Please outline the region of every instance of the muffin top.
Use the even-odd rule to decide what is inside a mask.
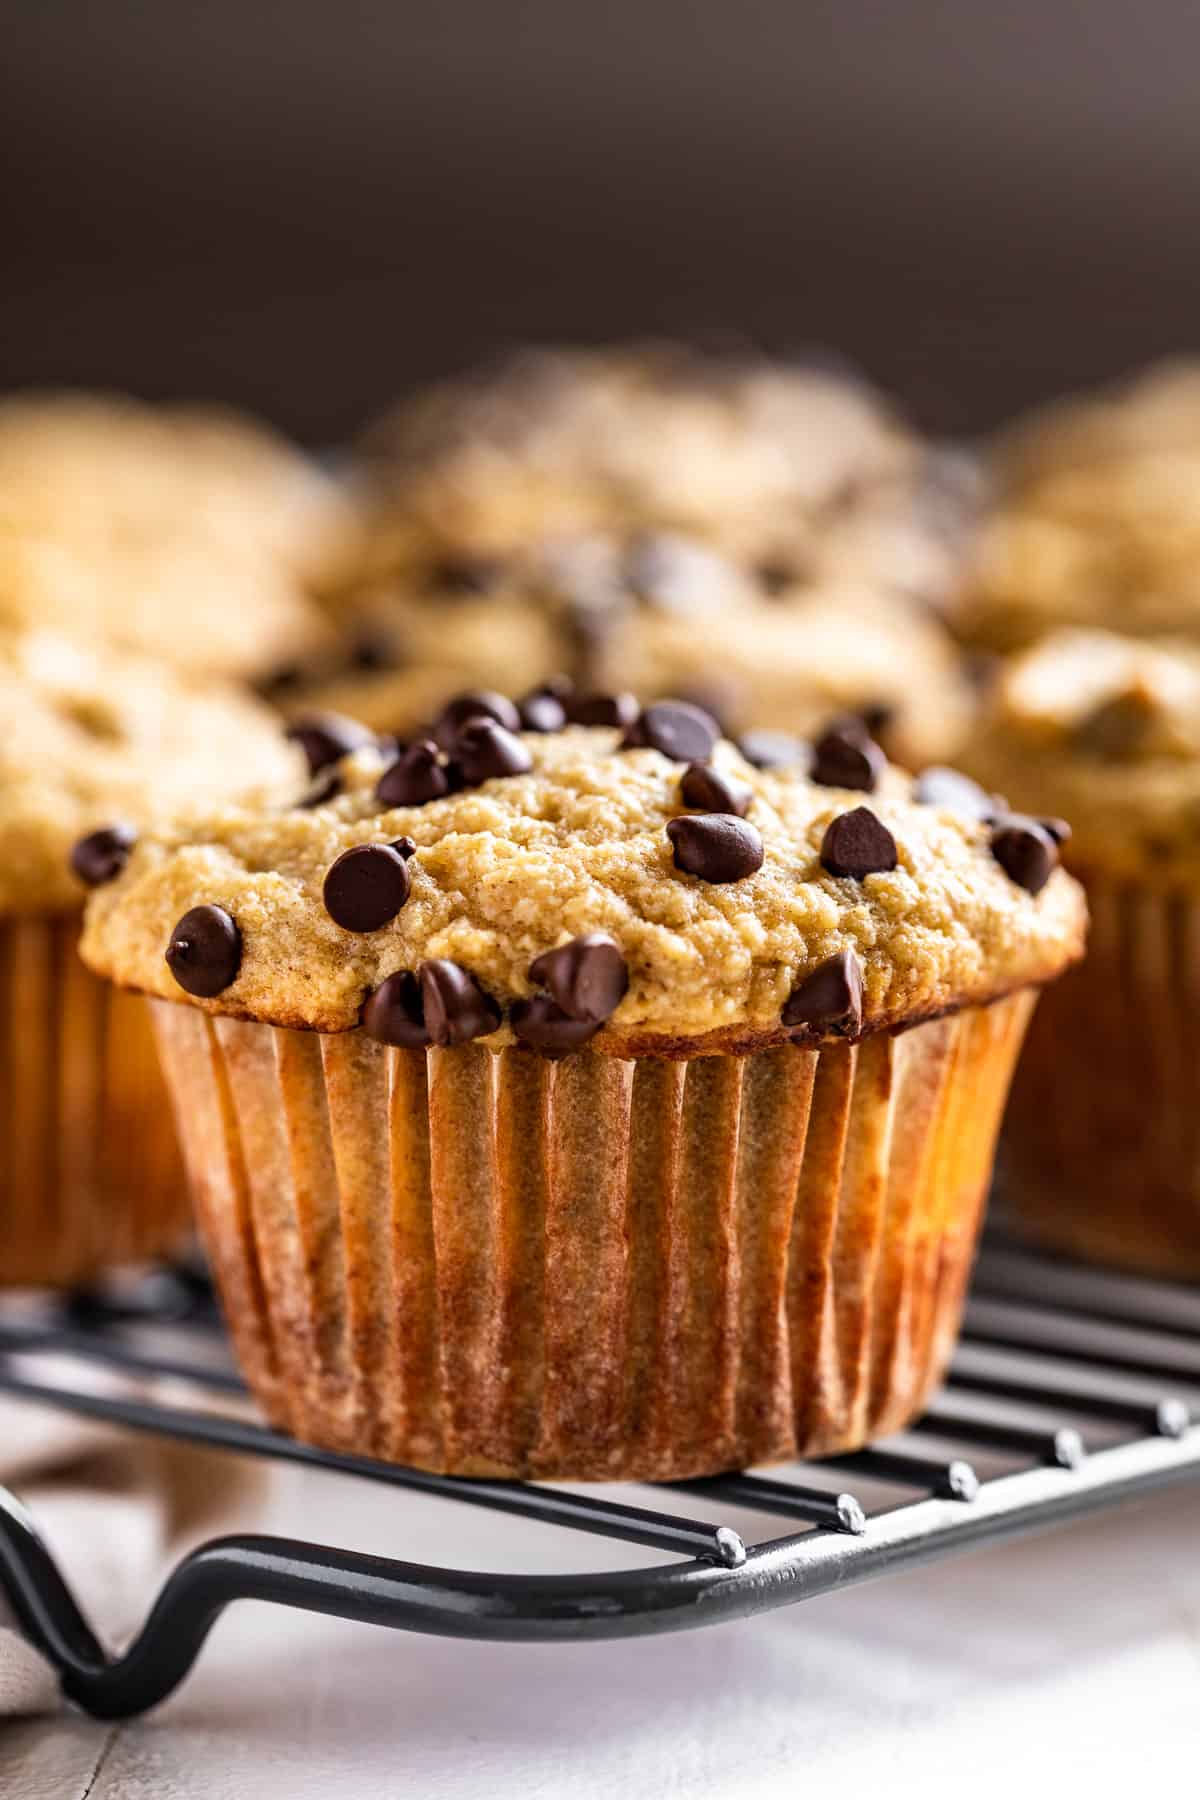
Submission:
[[[1200,650],[1180,641],[1133,639],[1099,631],[1060,631],[1007,663],[974,740],[963,755],[964,765],[1019,806],[1031,800],[1069,817],[1075,833],[1066,854],[1078,866],[1141,879],[1200,874]]]
[[[1121,389],[1053,406],[1013,430],[999,445],[995,462],[996,508],[978,536],[973,570],[961,608],[961,631],[972,642],[1002,650],[1020,647],[1058,626],[1098,627],[1140,636],[1195,635],[1200,628],[1200,363],[1178,363],[1152,370]]]
[[[523,704],[549,730],[521,732],[513,705],[497,695],[461,696],[438,721],[435,739],[406,747],[359,744],[345,721],[311,720],[302,730],[317,785],[305,806],[233,805],[141,837],[121,870],[91,896],[82,949],[88,965],[124,984],[220,1013],[336,1033],[358,1026],[389,1044],[522,1043],[554,1057],[591,1040],[603,1052],[684,1055],[845,1036],[908,1023],[1050,978],[1081,952],[1085,910],[1076,884],[1056,866],[1060,825],[998,815],[990,796],[943,769],[914,779],[889,765],[857,720],[838,722],[789,767],[754,767],[698,708],[667,701],[638,710],[611,696],[612,725],[562,725],[562,701],[546,690]]]
[[[117,826],[119,837],[159,816],[215,794],[232,795],[256,784],[301,786],[304,763],[265,707],[229,687],[187,679],[156,663],[106,648],[85,646],[52,632],[0,633],[0,694],[9,723],[0,750],[0,913],[67,911],[82,905],[88,877],[74,872],[68,862],[76,841],[100,827]],[[122,848],[115,842],[106,854],[119,860]],[[104,847],[97,845],[93,856],[104,862]]]
[[[819,362],[787,364],[749,356],[704,356],[675,344],[598,350],[528,351],[421,393],[376,426],[364,441],[362,469],[368,517],[363,558],[346,583],[354,594],[393,579],[421,587],[447,562],[495,564],[539,539],[642,528],[695,534],[714,542],[776,586],[779,577],[861,576],[940,604],[956,583],[964,527],[978,500],[975,474],[966,459],[929,450],[866,383]]]
[[[44,625],[160,656],[188,669],[251,677],[274,667],[285,657],[316,652],[329,638],[328,628],[306,590],[342,550],[351,523],[347,502],[335,485],[282,440],[236,415],[190,409],[158,410],[119,398],[64,394],[16,396],[0,404],[0,625],[19,629]]]
[[[897,594],[884,598],[867,582],[851,577],[804,582],[781,563],[771,585],[696,536],[659,530],[585,535],[535,545],[494,564],[446,563],[430,581],[364,594],[349,631],[349,654],[279,699],[290,711],[323,708],[346,712],[382,730],[404,733],[430,718],[461,688],[479,685],[519,692],[565,667],[583,690],[625,685],[644,699],[686,694],[714,711],[729,734],[752,724],[807,733],[838,710],[863,711],[875,721],[889,753],[912,766],[952,755],[967,725],[973,699],[957,653],[943,629],[919,603]]]

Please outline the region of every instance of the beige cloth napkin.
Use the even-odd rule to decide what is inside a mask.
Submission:
[[[139,1629],[167,1572],[192,1545],[222,1531],[252,1528],[267,1495],[267,1472],[248,1460],[83,1421],[23,1402],[0,1401],[0,1483],[13,1490],[26,1505],[98,1637],[112,1650]],[[61,1704],[56,1675],[20,1634],[0,1582],[0,1717],[51,1711]],[[87,1371],[87,1385],[91,1390],[163,1394],[164,1389],[119,1382]],[[74,1364],[69,1377],[79,1387],[85,1378]]]

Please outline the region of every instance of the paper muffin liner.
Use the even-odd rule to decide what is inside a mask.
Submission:
[[[109,1266],[164,1254],[179,1245],[191,1219],[185,1180],[144,1003],[89,974],[77,956],[78,915],[0,919],[0,1028],[5,1034],[0,1069],[0,1285],[65,1285],[87,1280]]]
[[[1017,1226],[1045,1247],[1152,1274],[1200,1278],[1200,902],[1184,891],[1165,892],[1083,876],[1092,918],[1087,959],[1048,991],[1035,1023],[1014,1089],[1004,1146],[1005,1197]]]
[[[327,1036],[219,1017],[163,1000],[151,1001],[200,1219],[243,1370],[272,1422],[311,1442],[458,1474],[662,1479],[853,1447],[904,1424],[940,1379],[956,1335],[1004,1097],[1035,995],[1027,992],[893,1034],[811,1051],[788,1046],[742,1056],[626,1060],[585,1051],[554,1064],[523,1048],[388,1049],[359,1031]]]

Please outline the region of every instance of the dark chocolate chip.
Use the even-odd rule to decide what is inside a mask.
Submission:
[[[869,735],[876,736],[881,733],[886,733],[896,720],[898,710],[895,704],[883,701],[874,701],[865,704],[859,708],[856,717],[860,719]]]
[[[364,628],[356,633],[349,647],[348,662],[351,669],[365,673],[389,671],[403,667],[404,658],[395,639],[380,630],[372,628]]]
[[[376,797],[388,807],[420,806],[445,796],[451,789],[450,777],[439,756],[437,746],[431,740],[423,739],[411,744],[383,773],[376,787]]]
[[[433,735],[440,747],[448,751],[453,748],[460,730],[469,721],[479,718],[490,719],[510,732],[517,733],[522,727],[517,707],[507,697],[491,691],[478,690],[463,693],[449,700],[439,714],[433,729]]]
[[[782,1024],[789,1028],[809,1026],[825,1029],[842,1028],[851,1035],[859,1033],[862,1022],[862,972],[858,957],[852,950],[845,950],[823,961],[794,987],[782,1011]]]
[[[343,783],[337,768],[331,766],[318,775],[307,791],[297,803],[298,807],[305,810],[314,809],[337,797],[343,791]]]
[[[570,723],[585,726],[609,726],[628,728],[638,716],[639,708],[635,696],[629,692],[608,693],[596,692],[574,695],[566,703],[567,717]]]
[[[96,830],[77,841],[70,852],[69,866],[78,879],[90,887],[100,886],[115,878],[125,866],[137,838],[136,830],[125,822],[115,822],[111,825]]]
[[[709,714],[685,702],[666,700],[647,704],[629,727],[621,744],[622,749],[652,748],[673,760],[686,763],[707,761],[719,736],[718,726]]]
[[[1059,845],[1069,841],[1072,835],[1072,828],[1068,822],[1059,818],[1039,818],[1036,823]]]
[[[997,812],[997,799],[968,777],[952,768],[934,765],[922,771],[914,783],[912,797],[916,803],[942,808],[970,818],[987,820]]]
[[[414,840],[410,837],[405,835],[393,840],[390,847],[397,852],[407,861],[415,854],[417,846]]]
[[[525,730],[541,733],[550,733],[562,729],[566,723],[566,711],[562,701],[554,694],[535,690],[519,702],[519,712],[522,725]]]
[[[360,1017],[361,1025],[368,1035],[383,1043],[404,1048],[414,1049],[428,1046],[430,1037],[423,1023],[421,993],[416,976],[410,971],[403,971],[386,978],[364,1004]]]
[[[753,799],[752,791],[748,786],[704,763],[691,763],[684,772],[679,783],[680,800],[684,806],[702,812],[728,814],[743,817],[749,809]]]
[[[430,566],[426,578],[429,589],[436,592],[470,597],[483,596],[495,590],[504,579],[504,564],[497,559],[479,558],[446,558]]]
[[[743,697],[737,681],[715,678],[677,686],[675,697],[700,709],[715,721],[722,736],[732,737],[731,722],[740,709]]]
[[[1047,884],[1058,863],[1058,846],[1054,837],[1036,820],[1017,815],[1006,815],[996,821],[990,840],[991,852],[1004,871],[1019,886],[1035,896]]]
[[[764,853],[761,836],[755,827],[742,819],[729,814],[705,814],[679,817],[669,821],[665,828],[673,846],[675,863],[678,868],[711,883],[733,882],[756,872],[763,865]]]
[[[300,745],[308,760],[310,774],[314,775],[346,755],[375,742],[374,734],[357,721],[334,712],[313,715],[297,720],[286,729],[285,736]]]
[[[763,592],[771,599],[781,598],[791,587],[812,579],[812,570],[799,562],[780,558],[768,558],[757,566],[755,573]]]
[[[476,717],[465,723],[454,742],[452,762],[464,785],[476,786],[490,779],[523,774],[532,767],[532,756],[520,738],[490,718]]]
[[[329,868],[323,886],[323,899],[326,910],[335,923],[348,931],[364,934],[378,930],[395,918],[409,897],[411,882],[404,855],[389,844],[367,844],[351,848],[342,853]]]
[[[811,761],[811,746],[806,742],[787,733],[764,729],[746,732],[737,742],[743,756],[752,766],[762,769],[789,767],[807,769]]]
[[[599,1024],[571,1017],[548,996],[540,994],[513,1004],[509,1015],[511,1026],[518,1040],[548,1058],[556,1060],[577,1050],[594,1037],[600,1028]]]
[[[223,908],[212,904],[202,904],[191,909],[178,921],[171,935],[165,958],[177,983],[193,996],[211,998],[223,992],[236,978],[242,960],[242,938],[236,922]]]
[[[862,720],[854,716],[836,721],[822,733],[814,745],[811,779],[820,785],[870,792],[874,791],[887,765],[885,754],[870,737]]]
[[[530,980],[546,988],[559,1009],[570,1019],[598,1026],[611,1016],[629,987],[627,967],[616,943],[605,933],[595,932],[580,936],[534,959],[529,968]]]
[[[432,1044],[445,1048],[487,1035],[498,1028],[501,1020],[500,1009],[467,971],[448,959],[434,959],[421,964],[418,973],[421,991],[423,1023]]]
[[[892,834],[870,809],[860,806],[833,819],[826,831],[822,842],[820,858],[823,867],[835,876],[861,880],[871,874],[889,872],[897,866],[897,847]]]

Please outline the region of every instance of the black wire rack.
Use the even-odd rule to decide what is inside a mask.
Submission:
[[[556,1485],[453,1479],[314,1449],[258,1423],[229,1355],[205,1282],[186,1272],[154,1275],[124,1292],[0,1304],[0,1392],[142,1433],[305,1465],[664,1553],[651,1567],[562,1575],[434,1567],[279,1537],[246,1534],[214,1540],[185,1557],[168,1576],[137,1636],[120,1656],[107,1655],[21,1501],[0,1488],[0,1577],[22,1629],[58,1671],[66,1697],[95,1717],[129,1716],[159,1703],[187,1676],[215,1620],[235,1600],[253,1599],[403,1630],[489,1640],[582,1641],[694,1628],[743,1617],[1002,1538],[1055,1524],[1175,1482],[1200,1479],[1200,1289],[1122,1277],[1028,1254],[999,1239],[984,1248],[950,1378],[928,1411],[899,1438],[823,1462],[646,1488],[644,1506]],[[130,1379],[93,1388],[62,1373],[98,1368]],[[193,1405],[178,1399],[181,1381],[193,1392]]]

